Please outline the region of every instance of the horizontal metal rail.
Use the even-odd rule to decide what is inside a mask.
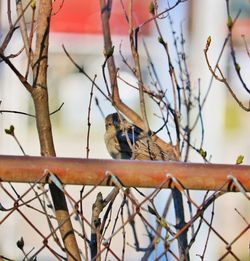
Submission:
[[[173,162],[151,161],[115,160],[91,159],[69,158],[43,157],[20,156],[0,156],[0,181],[5,182],[46,182],[45,171],[47,170],[57,176],[63,184],[88,185],[111,185],[106,174],[108,173],[112,174],[118,178],[125,187],[140,187],[155,188],[160,186],[164,182],[163,187],[168,187],[179,186],[188,189],[199,190],[250,191],[250,166],[244,165],[208,164]]]

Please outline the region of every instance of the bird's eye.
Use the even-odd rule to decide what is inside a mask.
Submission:
[[[111,123],[107,123],[106,125],[106,129],[112,126],[112,124]]]

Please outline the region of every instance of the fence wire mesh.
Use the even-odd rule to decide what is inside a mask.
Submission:
[[[40,184],[41,179],[47,176],[48,182],[52,182],[63,191],[67,199],[69,210],[82,260],[96,259],[101,260],[180,260],[177,238],[187,230],[188,236],[188,245],[190,260],[249,260],[250,197],[244,190],[244,184],[240,184],[234,176],[229,176],[223,186],[228,187],[235,186],[241,192],[222,192],[222,188],[215,191],[188,191],[173,175],[167,175],[165,180],[154,189],[132,188],[123,187],[122,180],[118,180],[114,173],[105,173],[102,177],[114,186],[110,187],[100,186],[101,183],[94,186],[83,186],[62,184],[53,173],[45,172],[36,183],[15,183],[1,182],[0,205],[0,233],[1,237],[0,250],[2,260],[66,260],[66,253],[59,232],[60,227],[57,223],[49,191],[48,184]],[[185,214],[186,224],[180,230],[176,229],[171,190],[163,188],[164,184],[170,181],[182,194],[185,205]]]

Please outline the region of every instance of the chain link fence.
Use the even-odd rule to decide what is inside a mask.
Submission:
[[[180,260],[177,238],[187,230],[188,236],[188,249],[191,260],[249,260],[250,216],[250,198],[241,182],[232,175],[229,175],[220,188],[215,184],[216,191],[196,191],[186,189],[174,175],[169,174],[154,188],[145,188],[125,187],[122,180],[107,168],[98,184],[91,186],[70,185],[64,184],[50,171],[44,171],[36,182],[26,183],[0,182],[0,233],[1,237],[0,250],[2,260],[66,260],[66,253],[59,232],[60,225],[56,221],[55,213],[47,184],[41,184],[42,180],[46,179],[48,183],[54,183],[59,189],[63,191],[67,199],[69,210],[82,260]],[[182,193],[185,209],[186,224],[180,229],[176,229],[171,190],[164,187],[167,183],[176,188]],[[232,187],[239,192],[225,192]],[[113,186],[103,186],[104,182]]]

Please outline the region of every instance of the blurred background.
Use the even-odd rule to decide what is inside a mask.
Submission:
[[[63,44],[72,57],[93,78],[97,75],[96,83],[105,91],[102,73],[102,65],[104,61],[103,48],[103,41],[100,18],[99,1],[70,0],[66,1],[55,1],[51,23],[49,67],[48,81],[51,112],[57,109],[64,103],[60,111],[51,116],[56,153],[60,157],[86,157],[87,127],[87,117],[91,86],[91,82],[74,67],[63,51]],[[209,35],[212,39],[209,55],[211,64],[215,65],[227,34],[227,25],[226,0],[191,0],[179,5],[170,13],[174,30],[178,36],[183,31],[188,62],[191,84],[194,88],[198,88],[198,81],[200,81],[202,96],[204,97],[212,80],[212,85],[203,112],[205,134],[204,147],[213,163],[227,163],[234,164],[239,155],[244,155],[244,164],[250,164],[250,114],[240,109],[229,93],[224,85],[211,78],[211,74],[208,69],[203,52]],[[9,155],[23,155],[17,144],[10,136],[6,135],[4,130],[11,125],[15,125],[15,133],[27,155],[40,155],[40,149],[34,118],[11,113],[1,113],[0,118],[0,154]],[[33,105],[29,95],[12,72],[4,63],[0,63],[0,74],[1,84],[0,90],[1,110],[12,110],[34,114]],[[120,77],[132,84],[137,82],[122,61],[119,51],[126,57],[130,58],[130,51],[128,35],[128,26],[124,17],[124,12],[121,7],[121,1],[113,1],[113,7],[111,19],[111,28],[115,59],[119,72]],[[236,45],[237,58],[240,65],[242,75],[248,85],[250,79],[249,68],[249,61],[242,36],[244,34],[249,44],[250,30],[250,5],[248,0],[231,1],[231,14],[234,18],[240,9],[241,12],[234,29],[234,38]],[[168,73],[167,57],[158,42],[154,26],[150,23],[140,31],[140,39],[145,42],[162,84],[166,86],[171,85]],[[90,141],[90,158],[110,158],[105,146],[103,137],[105,129],[103,116],[93,100],[90,116],[91,120]],[[235,235],[231,224],[235,225],[234,218],[235,214],[233,205],[239,204],[243,213],[247,212],[248,202],[243,202],[235,193],[233,197],[227,196],[225,200],[217,201],[217,216],[222,211],[226,219],[216,221],[228,236]],[[227,47],[220,62],[220,67],[243,102],[249,102],[249,96],[244,91],[233,69],[229,50]],[[128,87],[121,79],[119,83],[122,99],[134,109],[139,112],[139,99],[137,91]],[[139,25],[149,18],[149,1],[135,0],[135,22]],[[0,42],[8,30],[7,9],[7,1],[0,1]],[[170,53],[174,51],[173,39],[168,17],[158,20],[163,34],[169,45]],[[111,104],[94,87],[94,97],[98,98],[101,109],[105,115],[114,112]],[[150,80],[147,74],[147,57],[141,40],[139,44],[144,81]],[[157,130],[161,125],[161,121],[152,115],[157,107],[148,103],[150,125],[153,130]],[[22,45],[20,34],[16,33],[8,49],[8,53],[16,53]],[[25,55],[20,55],[14,63],[22,72],[26,65]],[[189,162],[202,162],[200,155],[195,152],[190,155]],[[212,250],[209,254],[212,261],[214,253],[220,251],[219,244],[214,240]],[[0,245],[3,249],[10,246],[12,239],[10,231],[9,237]],[[197,144],[202,130],[198,127],[192,141]],[[159,4],[159,10],[165,10],[167,6],[166,1],[161,0]],[[20,224],[18,220],[13,220],[12,230],[13,234]],[[249,234],[245,245],[237,246],[245,249],[249,242]],[[15,18],[15,3],[11,1],[13,14]],[[199,192],[194,192],[193,196],[199,198]],[[171,5],[176,1],[168,1]],[[5,232],[0,230],[0,235]],[[163,132],[162,137],[166,137]],[[245,215],[250,217],[249,213]]]
[[[51,24],[49,70],[49,80],[50,110],[54,111],[64,102],[62,109],[52,117],[54,137],[58,156],[84,157],[86,153],[87,112],[91,86],[91,82],[76,69],[63,52],[62,44],[78,64],[83,66],[91,78],[97,73],[96,83],[105,90],[101,69],[104,61],[102,33],[98,2],[88,3],[84,1],[66,1],[61,7],[61,1],[55,1]],[[186,42],[185,46],[192,87],[197,88],[199,78],[203,97],[211,80],[211,75],[206,64],[203,52],[208,36],[212,36],[212,42],[209,53],[211,64],[215,64],[220,52],[227,33],[227,18],[225,1],[206,1],[202,2],[191,0],[177,6],[170,14],[176,34],[180,35],[182,28]],[[245,155],[245,163],[249,162],[248,150],[250,141],[247,137],[249,130],[248,119],[249,115],[239,108],[223,85],[214,80],[203,113],[205,128],[205,143],[204,147],[212,158],[212,162],[234,163],[239,154]],[[39,155],[39,149],[34,119],[14,114],[4,113],[0,117],[1,139],[0,153],[5,154],[22,154],[15,142],[5,135],[3,130],[13,124],[16,128],[16,133],[28,155]],[[1,110],[17,110],[30,113],[34,112],[32,102],[28,94],[8,67],[0,63],[1,89]],[[120,48],[125,58],[130,56],[128,33],[128,27],[119,1],[114,1],[111,19],[111,28],[115,50],[115,58],[119,73],[122,78],[133,84],[135,80],[124,64],[119,53]],[[231,13],[234,18],[240,9],[241,11],[234,30],[237,55],[244,79],[249,80],[248,67],[249,61],[241,35],[249,39],[249,2],[245,0],[231,2]],[[167,71],[167,58],[164,59],[164,50],[159,45],[154,25],[150,23],[140,31],[140,36],[145,42],[160,79],[164,86],[170,86],[170,80]],[[103,139],[104,129],[103,118],[94,102],[91,111],[91,139],[90,156],[96,158],[109,158],[104,145]],[[243,101],[249,99],[237,79],[232,68],[230,53],[226,49],[220,64],[235,91]],[[149,17],[149,1],[135,1],[135,22],[139,25]],[[138,94],[131,88],[127,88],[123,81],[120,81],[121,96],[129,105],[138,110]],[[170,48],[170,52],[174,53],[173,39],[168,17],[159,21],[164,36],[167,40]],[[111,104],[94,88],[94,96],[98,98],[101,107],[105,115],[114,111]],[[6,10],[6,3],[1,1],[1,40],[8,30]],[[147,59],[143,45],[139,44],[144,80],[148,80]],[[20,36],[17,32],[7,52],[16,52],[21,45]],[[20,56],[16,61],[16,66],[22,69],[25,63],[24,56]],[[158,126],[156,117],[151,117],[152,130],[157,130]],[[167,5],[165,1],[159,1],[159,9],[164,10]],[[201,160],[199,155],[193,155],[195,161]],[[15,6],[12,2],[12,9],[15,10]],[[147,109],[153,111],[155,107]],[[201,130],[197,129],[197,135]]]

